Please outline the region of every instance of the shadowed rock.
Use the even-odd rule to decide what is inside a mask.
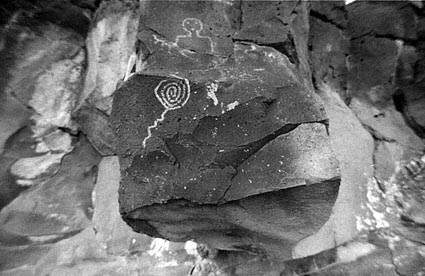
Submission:
[[[92,209],[91,196],[96,174],[96,166],[99,161],[99,156],[86,139],[81,139],[74,151],[65,157],[58,172],[48,180],[28,190],[3,209],[0,213],[0,217],[1,225],[0,230],[8,235],[16,235],[23,240],[28,239],[28,243],[42,243],[60,239],[67,236],[75,234],[85,228],[90,222]],[[7,244],[9,239],[0,242]]]

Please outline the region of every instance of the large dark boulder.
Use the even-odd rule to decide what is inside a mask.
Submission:
[[[315,232],[327,220],[338,191],[339,176],[338,163],[330,147],[327,131],[327,117],[319,97],[313,93],[298,64],[293,62],[292,58],[265,44],[290,40],[289,27],[277,21],[268,27],[255,31],[260,18],[251,17],[242,23],[229,21],[238,6],[212,2],[200,2],[194,6],[184,2],[165,3],[148,1],[139,37],[149,50],[145,73],[132,76],[115,92],[111,117],[111,125],[117,136],[115,151],[119,155],[121,168],[120,209],[124,219],[137,231],[173,240],[181,241],[193,238],[211,243],[213,247],[236,250],[243,249],[267,253],[275,246],[274,255],[289,256],[289,247],[302,238]],[[272,35],[274,27],[279,24],[289,33],[282,37]],[[252,2],[243,5],[242,10],[252,11],[264,4]],[[270,6],[264,13],[272,19],[278,7]],[[284,3],[294,9],[296,3]],[[290,21],[287,11],[281,15]],[[231,239],[227,245],[220,239]],[[263,242],[259,236],[269,236]],[[319,210],[321,215],[310,215]],[[265,209],[257,209],[258,203]]]

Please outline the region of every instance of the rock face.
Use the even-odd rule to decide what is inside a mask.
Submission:
[[[294,43],[290,27],[273,19],[278,13],[288,25],[292,20],[289,10],[302,8],[294,3],[285,3],[285,13],[279,14],[280,5],[263,10],[272,23],[269,27],[262,26],[258,18],[249,16],[246,21],[234,22],[228,19],[238,11],[249,14],[262,7],[261,3],[251,2],[241,6],[212,2],[200,2],[194,6],[188,2],[163,3],[165,2],[146,2],[142,27],[139,36],[151,53],[146,62],[144,74],[134,75],[115,92],[111,117],[113,128],[117,136],[116,151],[119,155],[121,167],[120,206],[124,219],[137,231],[179,241],[194,238],[200,241],[206,240],[219,249],[240,249],[267,251],[264,247],[282,247],[274,252],[277,256],[290,255],[286,248],[301,238],[315,231],[326,221],[337,194],[339,174],[338,163],[330,147],[326,126],[327,117],[319,97],[304,83],[303,70],[296,52],[282,53],[267,45],[283,44],[289,47]],[[258,203],[268,212],[282,212],[282,218],[277,220],[272,216],[260,219],[261,215],[254,212]],[[309,200],[316,202],[321,216],[309,216]],[[259,235],[269,236],[271,240],[281,239],[280,245],[274,241],[260,246]],[[296,233],[290,233],[285,221],[304,226]],[[242,237],[226,245],[219,241],[222,236],[230,240],[235,239],[228,231]],[[263,228],[268,225],[277,231],[270,231]],[[280,28],[283,36],[274,35]],[[297,208],[305,211],[289,212]],[[285,234],[276,234],[280,228]],[[174,73],[177,66],[181,69]]]
[[[52,177],[46,182],[29,191],[22,196],[16,199],[10,204],[2,210],[0,218],[2,222],[1,231],[12,235],[16,235],[36,240],[38,236],[49,235],[51,240],[86,228],[91,218],[92,212],[91,194],[96,174],[96,166],[99,161],[99,155],[92,147],[87,140],[83,140],[76,146],[75,150],[62,161],[61,169]]]
[[[425,191],[424,187],[425,173],[425,156],[398,164],[389,181],[380,182],[370,181],[367,187],[367,214],[358,222],[366,231],[355,239],[339,246],[305,258],[292,260],[285,262],[285,268],[279,275],[366,275],[372,273],[376,275],[419,275],[424,272],[425,266],[424,246],[425,236],[423,230],[424,215],[422,211],[425,206]],[[383,265],[378,268],[377,263]]]
[[[377,2],[357,1],[348,5],[341,1],[197,1],[109,0],[7,1],[0,8],[0,195],[0,275],[7,275],[193,275],[418,275],[424,272],[424,157],[425,118],[424,113],[424,54],[425,19],[423,4],[417,1]]]
[[[61,10],[66,4],[53,5],[47,1],[41,1],[33,5],[28,5],[22,2],[8,3],[2,11],[4,20],[1,37],[1,61],[4,74],[0,77],[1,97],[1,133],[0,147],[2,154],[0,158],[4,171],[0,178],[4,180],[0,186],[1,200],[0,206],[4,206],[29,187],[48,180],[57,172],[64,155],[72,151],[75,138],[72,134],[76,132],[74,124],[71,120],[71,113],[75,106],[82,83],[85,54],[83,47],[84,36],[88,28],[89,20],[82,12],[82,8],[69,4],[68,9],[68,16],[59,16]],[[78,18],[79,24],[71,21]]]
[[[89,32],[86,41],[88,60],[87,72],[84,81],[84,87],[80,94],[78,101],[78,107],[85,105],[85,101],[99,110],[107,114],[110,114],[112,103],[112,93],[117,89],[117,84],[123,80],[127,71],[132,69],[129,65],[129,59],[134,58],[136,51],[136,38],[138,23],[138,1],[113,1],[101,4],[97,11],[96,16],[92,22],[93,26]]]
[[[375,174],[379,179],[387,180],[394,168],[395,162],[412,158],[418,155],[424,148],[421,131],[420,123],[413,118],[418,118],[416,105],[420,104],[423,93],[418,91],[424,83],[417,70],[421,70],[417,67],[422,62],[423,48],[421,37],[419,15],[415,13],[414,6],[403,2],[386,2],[379,5],[375,3],[359,3],[352,4],[348,11],[348,18],[359,18],[359,24],[351,20],[347,30],[351,35],[349,64],[351,68],[348,81],[349,93],[353,98],[350,106],[367,130],[371,133],[375,140],[375,149],[374,156],[376,169]],[[390,24],[384,24],[386,18],[395,15]],[[414,105],[410,100],[411,98],[417,98]],[[372,18],[382,18],[378,21],[370,20]]]
[[[340,163],[341,175],[340,193],[334,208],[332,217],[317,234],[302,241],[294,248],[294,256],[301,257],[349,241],[358,235],[362,228],[358,224],[358,218],[364,215],[364,207],[369,179],[373,176],[382,181],[386,181],[391,177],[398,162],[416,157],[422,153],[424,148],[423,140],[406,114],[408,107],[400,87],[420,86],[420,74],[415,73],[415,63],[420,64],[422,48],[419,38],[421,34],[420,29],[421,16],[414,11],[415,7],[406,2],[362,2],[358,1],[346,6],[333,2],[322,2],[312,4],[310,15],[310,34],[311,64],[315,86],[322,97],[329,117],[330,131],[332,146]],[[391,15],[395,19],[387,24],[385,18]],[[346,103],[347,107],[338,100],[337,95]],[[353,134],[343,138],[349,131]]]

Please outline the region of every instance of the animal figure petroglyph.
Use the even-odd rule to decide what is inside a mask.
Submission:
[[[158,45],[167,49],[170,54],[172,51],[176,51],[183,56],[191,58],[191,57],[194,52],[212,54],[214,51],[214,47],[213,42],[209,36],[205,36],[201,35],[201,32],[204,28],[202,21],[196,18],[185,18],[181,24],[185,33],[186,34],[181,35],[177,35],[175,41],[170,41],[165,38],[163,38],[156,34],[152,34],[153,42]]]

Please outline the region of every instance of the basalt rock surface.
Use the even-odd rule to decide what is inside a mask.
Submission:
[[[116,151],[119,155],[121,164],[120,209],[124,219],[137,231],[178,241],[194,238],[199,241],[207,241],[214,247],[225,250],[251,250],[277,256],[289,256],[288,248],[302,238],[316,231],[327,220],[338,191],[339,176],[338,163],[331,149],[326,129],[327,117],[320,99],[305,82],[297,53],[283,54],[271,46],[279,43],[294,44],[289,23],[295,16],[288,11],[302,8],[294,3],[285,3],[286,7],[267,5],[263,16],[234,22],[228,19],[238,10],[237,5],[214,2],[200,2],[194,6],[187,2],[174,2],[165,6],[164,2],[147,2],[139,39],[145,42],[150,54],[147,58],[144,73],[132,76],[115,92],[111,117],[112,126],[117,136]],[[264,6],[261,2],[242,3],[241,11],[244,16]],[[254,213],[259,203],[265,213],[282,213],[279,219]],[[260,25],[262,18],[270,18],[270,26]],[[320,216],[309,215],[310,210],[320,210]],[[282,229],[282,233],[265,229],[269,228]],[[275,21],[277,13],[284,22]],[[298,229],[293,234],[288,228]],[[260,236],[269,237],[262,242]],[[309,200],[318,206],[309,205]],[[229,240],[227,245],[220,240]],[[280,35],[274,34],[281,29]],[[280,8],[286,12],[279,13]]]

